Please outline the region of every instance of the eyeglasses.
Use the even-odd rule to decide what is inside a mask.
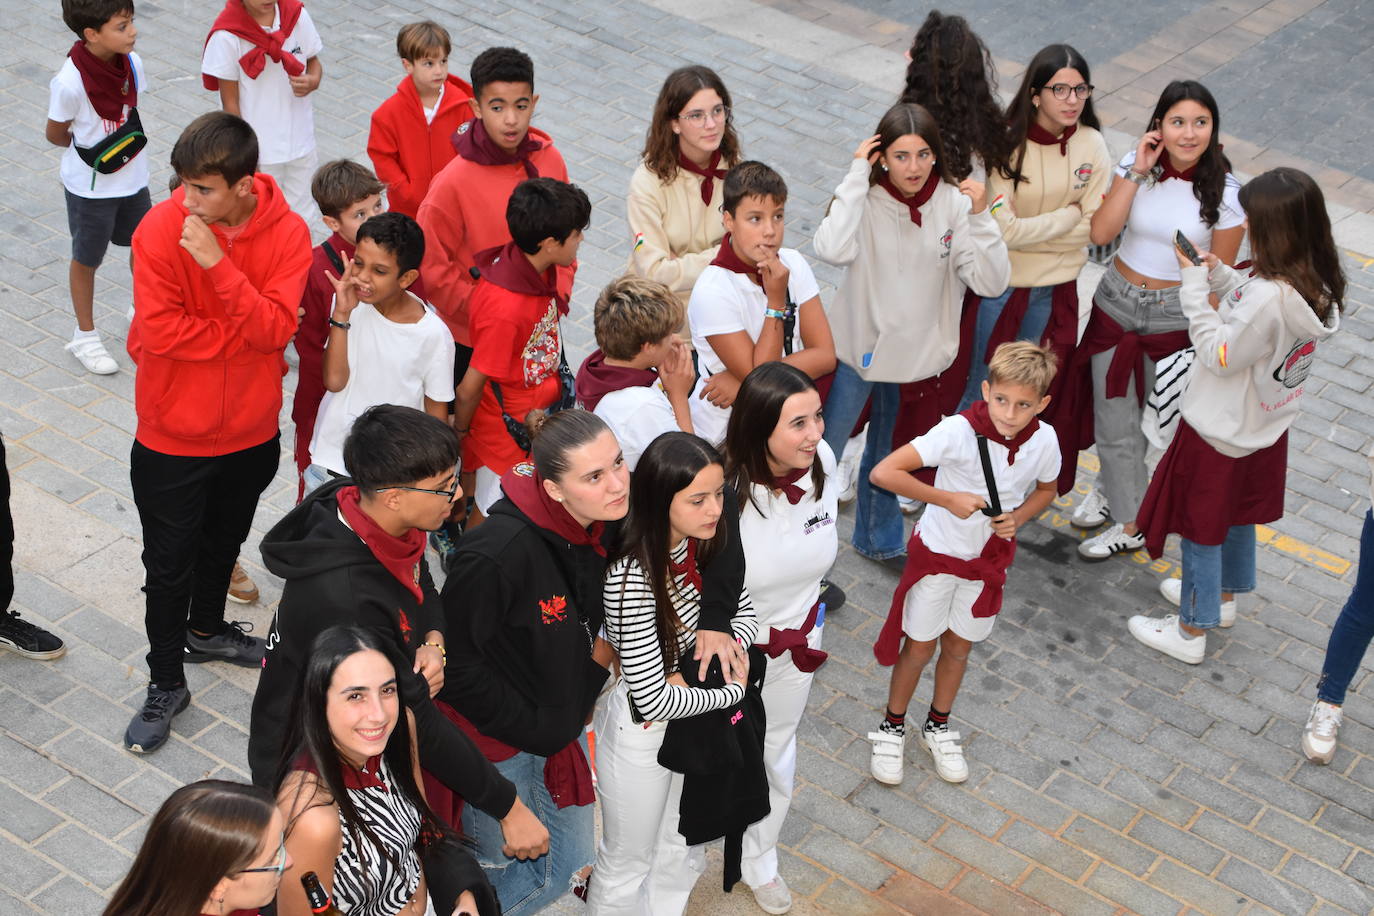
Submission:
[[[716,105],[708,111],[697,109],[679,115],[677,119],[687,122],[695,127],[703,126],[708,117],[715,123],[722,123],[728,118],[730,109],[723,105]]]
[[[432,489],[398,485],[375,488],[374,492],[382,492],[388,490],[398,490],[432,494],[446,497],[450,503],[454,500],[459,489],[459,482],[455,475],[453,486],[447,489]]]
[[[1063,100],[1067,99],[1071,92],[1080,100],[1085,100],[1091,97],[1095,86],[1085,83],[1072,86],[1063,83],[1059,83],[1042,88],[1050,90],[1056,99]]]
[[[268,866],[244,868],[239,870],[239,874],[252,873],[275,873],[279,875],[284,871],[286,864],[286,853],[284,839],[284,837],[279,848],[275,864]]]

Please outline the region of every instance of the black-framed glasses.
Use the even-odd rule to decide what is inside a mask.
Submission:
[[[398,485],[375,488],[374,492],[382,492],[388,490],[396,490],[426,493],[443,496],[450,502],[454,500],[459,489],[460,483],[455,475],[453,486],[447,489],[435,489]]]
[[[716,123],[723,123],[728,117],[730,110],[727,106],[720,104],[708,110],[696,109],[684,113],[678,116],[678,120],[686,121],[696,127],[703,125],[708,116]]]
[[[283,837],[279,848],[275,864],[268,866],[244,868],[239,870],[239,874],[254,873],[275,873],[280,876],[286,867],[286,851]]]
[[[1061,100],[1067,99],[1071,92],[1080,100],[1085,100],[1091,97],[1095,86],[1084,83],[1072,86],[1064,83],[1058,83],[1044,88],[1052,92],[1054,98]]]

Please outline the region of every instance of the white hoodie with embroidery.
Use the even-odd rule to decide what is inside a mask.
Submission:
[[[1242,274],[1222,264],[1209,274],[1205,266],[1183,268],[1180,299],[1196,354],[1181,409],[1184,420],[1221,454],[1238,459],[1274,444],[1291,425],[1298,414],[1305,383],[1314,360],[1317,343],[1337,331],[1340,310],[1333,306],[1324,323],[1295,289],[1283,281]],[[1208,303],[1209,283],[1221,302],[1215,310]]]
[[[971,201],[954,186],[942,181],[921,209],[922,226],[912,223],[908,209],[879,185],[868,185],[869,165],[864,159],[854,159],[812,241],[816,255],[829,263],[848,268],[832,309],[828,310],[837,357],[869,382],[907,383],[931,377],[949,367],[957,353],[962,305],[966,287],[985,297],[1001,295],[1009,283],[1011,268],[1001,230],[986,208],[981,213],[971,214]]]

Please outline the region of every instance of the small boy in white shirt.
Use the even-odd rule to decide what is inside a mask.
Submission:
[[[628,275],[611,282],[601,293],[594,307],[594,332],[599,348],[587,357],[576,374],[575,392],[579,405],[603,418],[615,434],[628,467],[633,471],[643,450],[664,431],[694,432],[689,403],[695,377],[690,350],[675,332],[682,322],[684,308],[667,286],[656,281]]]
[[[797,250],[782,247],[787,186],[780,174],[761,162],[745,161],[730,169],[724,181],[722,210],[726,233],[715,259],[702,272],[694,285],[687,309],[701,377],[691,403],[695,433],[716,446],[724,439],[730,407],[741,383],[751,370],[764,362],[779,360],[794,365],[814,379],[832,372],[836,366],[832,335],[819,298],[819,287],[809,266]]]
[[[325,390],[310,448],[311,462],[304,475],[306,492],[315,489],[331,476],[347,476],[342,447],[355,419],[373,405],[389,404],[420,409],[446,422],[451,398],[454,352],[448,328],[431,307],[406,291],[418,275],[425,244],[423,232],[414,220],[400,213],[386,213],[368,219],[357,231],[357,248],[341,279],[327,274],[336,291],[323,363]]]
[[[222,110],[242,117],[254,128],[260,143],[259,171],[271,175],[282,189],[292,210],[316,228],[320,219],[309,189],[317,164],[312,102],[308,96],[319,87],[323,72],[318,56],[324,46],[311,18],[299,0],[227,0],[206,38],[201,67],[204,88],[220,93]]]
[[[1039,515],[1054,497],[1062,457],[1054,430],[1037,419],[1049,402],[1048,389],[1056,370],[1054,352],[1023,340],[1000,345],[995,352],[982,387],[983,399],[887,456],[871,471],[872,484],[928,504],[909,541],[907,563],[873,653],[882,665],[893,665],[886,715],[878,730],[868,735],[872,745],[870,768],[875,779],[893,786],[901,782],[904,758],[905,714],[923,670],[939,643],[932,702],[921,735],[942,780],[963,783],[969,776],[958,733],[948,730],[948,718],[974,644],[988,638],[1000,608],[1006,572],[1014,556],[1016,531]],[[911,473],[923,467],[937,467],[934,487],[922,482]]]

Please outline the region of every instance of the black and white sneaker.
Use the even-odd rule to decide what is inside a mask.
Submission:
[[[847,597],[844,591],[828,579],[822,578],[819,601],[825,605],[825,610],[827,615],[841,608],[845,604]]]
[[[1093,488],[1075,509],[1070,518],[1070,523],[1076,528],[1090,530],[1100,527],[1110,518],[1110,510],[1106,499],[1100,489]]]
[[[1125,533],[1123,525],[1118,523],[1113,525],[1104,532],[1079,544],[1077,549],[1081,557],[1090,561],[1098,561],[1105,560],[1118,553],[1135,551],[1145,546],[1145,536],[1139,532],[1134,535]]]
[[[245,667],[261,667],[266,649],[265,640],[248,635],[253,625],[247,621],[226,621],[222,633],[213,636],[202,637],[189,630],[186,633],[186,642],[184,658],[185,662],[198,663],[208,661],[225,661]]]
[[[152,753],[165,743],[170,733],[172,719],[189,705],[190,695],[186,684],[168,690],[153,684],[149,684],[143,706],[130,722],[124,737],[124,744],[127,750],[140,754]]]
[[[63,640],[54,634],[22,619],[17,611],[0,612],[0,649],[7,650],[28,658],[39,660],[51,660],[62,656],[66,651],[66,646]]]

